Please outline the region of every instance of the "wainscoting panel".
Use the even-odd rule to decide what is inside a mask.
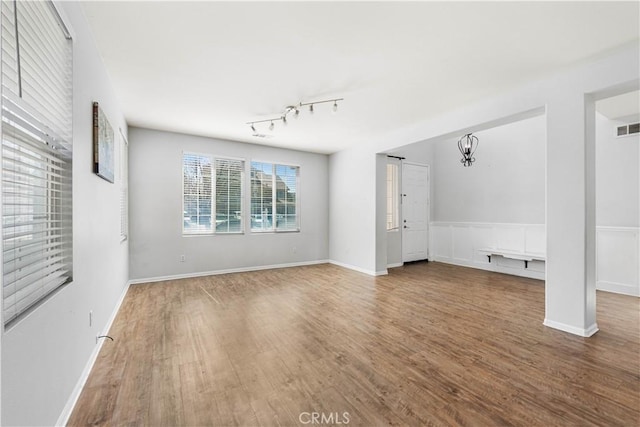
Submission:
[[[546,254],[546,235],[545,226],[541,224],[462,223],[448,222],[430,222],[430,228],[432,259],[436,261],[544,280],[545,276],[545,261],[531,261],[525,269],[524,262],[493,255],[490,263],[487,256],[478,250],[482,248],[493,248],[521,252]],[[640,296],[640,229],[636,227],[597,227],[596,233],[597,253],[596,259],[597,289],[630,295]]]
[[[597,251],[596,256],[597,267],[596,271],[597,283],[597,289],[630,295],[640,296],[640,252],[639,227],[597,227],[596,236]]]
[[[437,261],[538,279],[544,280],[544,262],[530,262],[526,269],[523,261],[508,259],[498,256],[493,256],[490,263],[487,256],[478,250],[491,247],[503,250],[522,252],[532,247],[538,253],[545,253],[545,225],[533,224],[466,223],[442,222],[431,222],[430,227],[430,233],[431,237],[430,246],[433,250],[433,259]]]

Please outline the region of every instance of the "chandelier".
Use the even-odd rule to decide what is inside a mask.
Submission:
[[[471,166],[475,160],[474,154],[477,148],[478,144],[478,138],[471,133],[469,133],[461,137],[458,141],[458,147],[463,157],[460,161],[464,166],[464,167]]]

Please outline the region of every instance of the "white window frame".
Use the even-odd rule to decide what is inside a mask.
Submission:
[[[400,177],[400,166],[399,162],[388,162],[386,168],[386,231],[398,231],[400,228],[400,185],[399,181]]]
[[[300,186],[301,166],[297,164],[255,159],[251,159],[249,163],[249,207],[249,229],[251,233],[259,234],[280,233],[296,233],[301,231],[301,215],[300,208],[301,204],[300,191]],[[251,171],[253,163],[271,164],[272,168],[272,212],[272,223],[270,228],[254,229],[251,225],[252,213],[252,186]],[[296,223],[297,227],[294,229],[277,229],[276,224],[278,222],[273,219],[277,216],[277,199],[276,176],[276,170],[277,166],[291,167],[297,169],[296,178],[296,201],[295,205],[296,213]]]
[[[181,158],[182,178],[182,204],[181,227],[183,237],[211,236],[216,235],[239,235],[244,234],[245,230],[246,206],[245,202],[246,168],[246,160],[243,158],[188,151],[183,151]],[[211,164],[211,197],[210,195],[211,205],[210,209],[211,215],[211,230],[199,231],[185,229],[184,224],[185,201],[184,184],[184,155],[190,155],[204,157],[208,158]],[[241,205],[240,216],[241,217],[240,224],[241,227],[239,231],[231,231],[227,232],[217,231],[214,222],[217,215],[216,208],[216,186],[217,182],[216,165],[216,160],[222,160],[237,161],[242,163],[242,171],[240,188],[241,190],[240,201]]]

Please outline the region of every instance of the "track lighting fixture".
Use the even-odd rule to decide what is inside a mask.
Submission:
[[[251,130],[256,133],[256,128],[254,125],[258,123],[263,123],[270,122],[268,129],[272,132],[275,126],[274,122],[278,120],[282,121],[283,125],[287,125],[287,116],[290,112],[294,114],[294,118],[298,118],[300,112],[300,108],[305,106],[309,106],[309,111],[312,115],[314,112],[314,105],[319,104],[325,103],[332,102],[333,104],[332,108],[333,112],[337,112],[338,106],[337,102],[345,99],[343,98],[333,98],[335,99],[324,100],[305,103],[300,102],[298,105],[290,105],[285,108],[283,113],[281,116],[267,119],[248,122],[246,124],[250,125]]]
[[[471,133],[469,133],[461,137],[458,141],[458,147],[463,157],[460,161],[466,167],[471,166],[475,160],[474,154],[477,148],[478,144],[478,138]]]

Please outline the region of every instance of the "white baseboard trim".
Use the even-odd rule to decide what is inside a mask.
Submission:
[[[405,264],[402,262],[398,262],[400,263],[395,263],[389,264],[387,265],[387,269],[392,268],[402,267]]]
[[[329,263],[338,266],[345,268],[362,273],[372,276],[377,276],[386,275],[389,273],[386,269],[381,271],[377,271],[365,269],[354,265],[348,264],[333,260],[329,260]]]
[[[545,318],[543,325],[566,332],[583,337],[589,337],[595,334],[599,330],[597,324],[597,323],[592,324],[591,326],[585,329],[577,327],[554,321]]]
[[[159,282],[163,281],[184,279],[191,278],[225,274],[236,273],[285,268],[305,266],[309,265],[326,264],[331,262],[328,260],[315,260],[313,261],[308,261],[292,263],[269,265],[245,267],[229,269],[200,272],[179,274],[138,279],[134,279],[129,281],[130,284],[135,284]]]
[[[526,269],[519,269],[504,267],[494,267],[493,264],[474,262],[470,262],[462,260],[459,261],[451,258],[438,256],[430,258],[433,261],[454,265],[478,269],[493,272],[518,276],[539,280],[545,280],[545,273],[538,271]]]
[[[614,293],[627,295],[631,296],[640,297],[640,287],[627,284],[613,282],[603,281],[598,281],[596,285],[597,290],[599,290]]]
[[[79,379],[55,425],[58,426],[66,426],[70,416],[85,385],[105,340],[103,339],[97,343],[92,352]],[[103,330],[95,336],[107,335],[117,315],[127,293],[131,283],[127,282]]]

